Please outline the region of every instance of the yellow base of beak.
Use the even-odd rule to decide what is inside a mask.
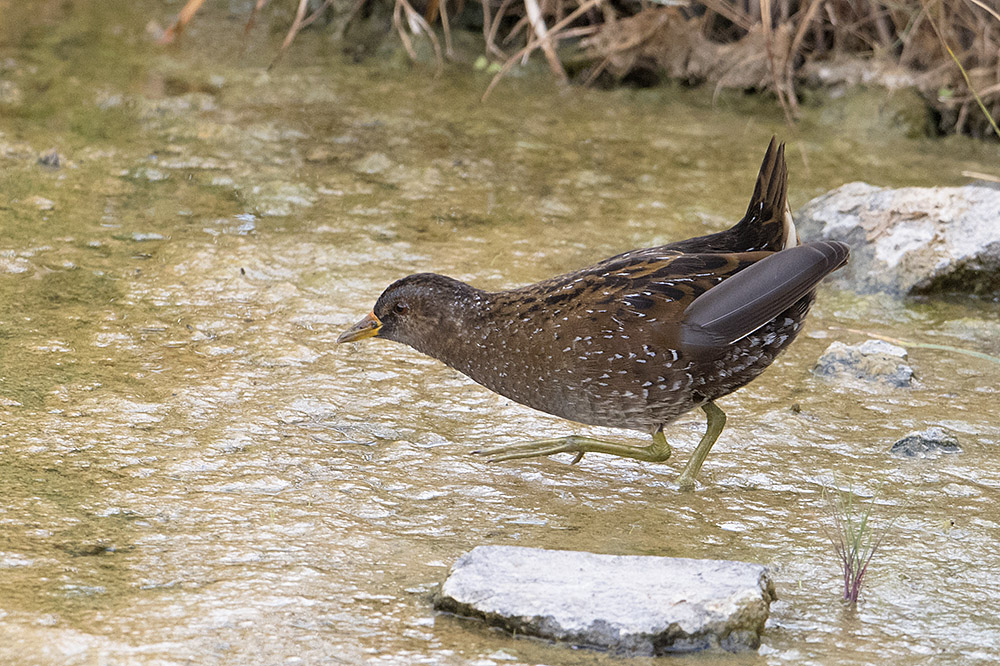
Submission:
[[[382,326],[382,322],[372,312],[345,331],[338,337],[337,342],[340,343],[352,342],[372,337],[377,336]]]

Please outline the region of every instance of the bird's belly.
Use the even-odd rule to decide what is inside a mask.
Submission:
[[[624,362],[573,368],[545,367],[521,365],[513,358],[503,372],[482,377],[467,372],[471,378],[503,396],[532,408],[570,420],[591,425],[625,428],[651,432],[675,419],[698,404],[690,391],[696,379],[682,362],[643,366]],[[676,360],[677,354],[668,355]]]
[[[796,336],[813,298],[807,297],[754,333],[722,350],[718,359],[694,364],[685,360],[677,350],[643,348],[642,354],[607,355],[605,362],[572,363],[572,358],[563,363],[556,354],[535,354],[528,360],[512,355],[491,372],[479,373],[483,366],[457,368],[482,385],[514,401],[541,411],[581,423],[651,432],[671,422],[693,408],[737,390],[761,374]]]

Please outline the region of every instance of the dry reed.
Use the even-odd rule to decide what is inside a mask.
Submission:
[[[278,56],[285,50],[299,32],[326,10],[348,16],[347,24],[366,6],[391,2],[394,27],[406,52],[416,60],[415,37],[430,40],[439,70],[445,58],[452,58],[452,22],[470,12],[481,13],[485,55],[502,66],[484,95],[485,100],[506,72],[539,50],[559,83],[675,78],[691,84],[706,83],[716,87],[771,91],[792,123],[798,113],[798,91],[812,63],[852,58],[862,67],[887,64],[905,71],[934,111],[938,130],[984,136],[998,133],[995,120],[1000,114],[1000,0],[485,0],[467,5],[463,0],[294,0],[297,9]],[[164,42],[177,38],[205,1],[187,0],[174,25],[164,33]],[[257,0],[246,27],[250,29],[269,0]],[[433,28],[439,25],[446,43],[443,50]]]

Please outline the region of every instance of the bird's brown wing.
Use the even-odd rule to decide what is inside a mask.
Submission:
[[[821,280],[846,262],[849,252],[848,245],[834,241],[820,241],[793,247],[770,255],[741,270],[699,295],[686,306],[679,330],[681,347],[690,358],[710,354],[743,338],[766,324],[814,289]]]

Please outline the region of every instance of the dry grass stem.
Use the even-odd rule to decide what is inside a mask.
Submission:
[[[1000,131],[995,120],[978,93],[970,79],[969,75],[962,63],[952,49],[937,22],[928,9],[927,14],[928,18],[934,30],[948,54],[957,66],[965,82],[968,89],[992,128],[996,136],[1000,138]],[[963,127],[967,114],[967,106],[964,104],[960,110],[959,118],[956,122],[956,126]]]
[[[205,0],[188,0],[180,11],[176,20],[172,26],[168,28],[160,38],[158,43],[167,44],[171,43],[180,36],[187,25],[201,7]]]
[[[407,0],[395,0],[393,15],[393,22],[410,59],[417,61],[417,55],[407,31],[407,27],[415,34],[422,32],[426,34],[432,45],[435,54],[436,74],[440,74],[443,64],[443,59],[440,44],[433,30],[426,20],[419,14]],[[403,23],[404,13],[406,18],[406,27]]]
[[[783,63],[776,63],[774,50],[771,5],[771,0],[760,0],[761,21],[763,27],[768,61],[770,69],[773,87],[785,116],[786,123],[790,126],[794,126],[794,117],[793,110],[797,105],[791,84],[786,85],[786,71]]]
[[[294,19],[281,45],[277,54],[269,65],[268,69],[272,69],[279,61],[300,31],[315,21],[321,15],[324,10],[332,4],[332,0],[324,0],[323,4],[319,7],[311,14],[307,15],[308,5],[309,0],[299,0]],[[259,0],[257,4],[261,4]]]
[[[496,74],[491,81],[483,95],[480,101],[485,101],[501,78],[515,65],[518,59],[527,54],[538,45],[530,43],[508,59]],[[603,1],[601,0],[586,0],[588,1],[578,7],[567,16],[553,26],[549,32],[550,36],[556,35],[560,31],[585,12]]]
[[[262,10],[269,0],[256,0],[255,4],[244,28],[244,34],[249,35],[256,23],[257,18]]]
[[[1000,21],[1000,14],[994,9],[979,0],[968,0],[973,4],[979,7],[985,11],[992,15],[992,17],[998,21]]]
[[[441,23],[445,40],[445,56],[451,60],[454,56],[454,52],[453,48],[449,17],[447,9],[447,2],[442,2],[439,7],[441,19]],[[427,29],[430,29],[429,24]]]
[[[963,170],[960,175],[977,180],[996,183],[1000,183],[1000,175],[990,174],[975,171]]]
[[[551,69],[561,84],[568,84],[568,78],[556,53],[543,18],[537,0],[523,0],[528,18]]]

